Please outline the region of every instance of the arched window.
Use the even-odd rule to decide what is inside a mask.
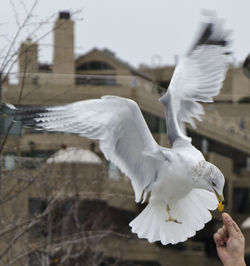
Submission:
[[[77,67],[77,70],[114,70],[114,67],[107,63],[102,61],[91,61],[87,62]]]

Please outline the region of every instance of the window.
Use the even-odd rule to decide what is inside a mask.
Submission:
[[[4,155],[4,165],[3,163],[4,169],[8,170],[12,170],[15,169],[16,165],[16,156],[11,154],[7,154],[9,155]]]
[[[39,67],[39,71],[47,73],[51,73],[52,72],[52,68],[51,65],[44,63],[46,64],[40,64]],[[35,77],[39,78],[36,76],[35,76]]]
[[[38,150],[36,149],[36,145],[34,142],[30,141],[31,142],[28,142],[30,149],[27,151],[21,153],[21,157],[19,157],[20,161],[21,161],[22,167],[33,169],[42,167],[45,162],[46,164],[47,159],[51,157],[55,152],[55,150]]]
[[[10,135],[21,135],[22,133],[22,125],[21,121],[17,121],[13,122],[12,121],[14,117],[15,111],[5,107],[4,106],[1,110],[0,108],[1,113],[0,120],[0,134],[3,135],[4,135],[8,133]]]
[[[120,178],[120,174],[119,169],[115,166],[117,165],[113,164],[110,160],[108,163],[108,170],[109,178],[115,180],[119,180]]]
[[[245,213],[250,214],[250,188],[239,188],[235,187],[233,191],[233,212],[240,213]]]
[[[89,61],[91,62],[87,62],[79,66],[78,66],[76,70],[114,70],[114,67],[107,63],[102,61]]]
[[[246,160],[246,170],[250,171],[250,157],[247,157]]]
[[[239,103],[250,103],[250,97],[248,96],[246,97],[245,97],[239,100]]]
[[[43,213],[45,210],[47,206],[47,200],[42,198],[29,198],[29,213],[31,217],[33,217]],[[42,236],[46,236],[47,235],[46,218],[47,217],[43,217],[39,222],[33,225],[30,232],[32,237],[36,237],[38,238]]]
[[[245,259],[246,265],[250,265],[250,253],[246,253],[245,255]]]
[[[159,81],[159,85],[162,89],[164,88],[166,89],[161,92],[162,94],[166,92],[168,87],[169,87],[170,81],[172,80],[167,80],[163,81]]]
[[[115,76],[106,76],[108,77],[102,76],[92,76],[94,77],[82,75],[77,75],[75,81],[76,85],[85,85],[102,86],[112,86],[116,85],[116,80]]]
[[[145,120],[149,128],[152,133],[166,133],[165,119],[156,116],[145,111],[142,112]]]
[[[201,140],[201,150],[203,154],[207,154],[208,152],[208,146],[209,148],[208,140],[204,138]]]
[[[15,121],[14,123],[12,122],[13,116],[9,115],[4,115],[0,123],[1,123],[1,135],[3,135],[7,134],[8,131],[10,126],[11,126],[11,128],[9,132],[9,135],[15,135],[20,136],[22,133],[22,125],[21,121]]]

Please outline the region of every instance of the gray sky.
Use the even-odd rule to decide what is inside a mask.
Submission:
[[[224,18],[226,27],[233,30],[232,38],[233,40],[232,50],[237,62],[243,61],[250,51],[249,13],[250,7],[250,0],[211,0],[207,1],[201,0],[101,0],[40,0],[33,12],[34,16],[31,21],[38,21],[56,13],[61,10],[80,10],[82,11],[74,16],[76,20],[75,27],[75,51],[78,55],[84,53],[95,47],[100,48],[108,48],[116,53],[117,56],[135,66],[143,63],[151,66],[173,64],[175,55],[183,56],[188,49],[197,30],[198,24],[201,19],[201,9],[210,9],[215,10],[218,16]],[[18,0],[6,1],[2,0],[0,12],[0,18],[1,40],[0,49],[7,44],[6,38],[12,39],[16,31],[17,26],[13,3],[20,22],[25,15],[25,8],[29,9],[34,1],[30,0]],[[47,62],[52,62],[52,45],[53,37],[51,33],[49,36],[42,40],[39,53],[40,61]],[[47,32],[52,28],[53,23],[48,23],[37,32],[35,36],[40,36],[42,33]],[[18,42],[25,39],[25,36],[32,31],[32,26],[24,30]]]

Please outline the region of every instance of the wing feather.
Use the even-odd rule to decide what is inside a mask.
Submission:
[[[228,66],[229,58],[228,47],[229,43],[227,39],[229,31],[225,30],[221,21],[215,18],[211,18],[211,22],[203,24],[201,32],[199,37],[195,44],[183,60],[180,61],[175,70],[167,92],[159,99],[165,107],[166,115],[166,121],[168,134],[171,144],[179,137],[180,137],[189,141],[192,140],[185,135],[185,122],[190,123],[192,127],[196,127],[193,118],[200,120],[204,112],[202,105],[197,102],[212,102],[214,97],[218,95],[224,80]]]
[[[137,104],[132,100],[114,96],[105,96],[100,99],[95,99],[77,102],[61,106],[40,108],[37,113],[34,108],[25,109],[19,108],[17,116],[29,124],[32,123],[35,128],[40,128],[49,131],[55,131],[73,133],[92,139],[96,139],[100,140],[100,147],[106,158],[118,166],[131,180],[135,193],[136,201],[139,202],[144,191],[148,190],[155,179],[159,168],[163,160],[166,160],[166,155],[162,153],[158,145],[153,138]]]

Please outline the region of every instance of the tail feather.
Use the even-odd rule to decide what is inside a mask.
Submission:
[[[161,241],[162,245],[173,244],[185,241],[188,238],[194,236],[196,232],[202,229],[207,222],[211,220],[212,216],[209,210],[214,210],[217,206],[217,201],[215,196],[213,193],[203,190],[197,189],[193,189],[190,193],[183,198],[175,202],[170,203],[170,212],[173,218],[181,223],[176,223],[171,221],[167,221],[169,217],[166,210],[166,201],[153,199],[149,203],[146,207],[130,224],[132,228],[132,232],[137,234],[139,238],[146,238],[150,242]]]
[[[159,239],[160,237],[159,230],[151,230],[149,233],[148,238],[151,243],[152,241],[153,243],[154,239]],[[158,222],[157,217],[152,217],[152,221],[151,224],[152,228],[154,228],[158,226]]]

